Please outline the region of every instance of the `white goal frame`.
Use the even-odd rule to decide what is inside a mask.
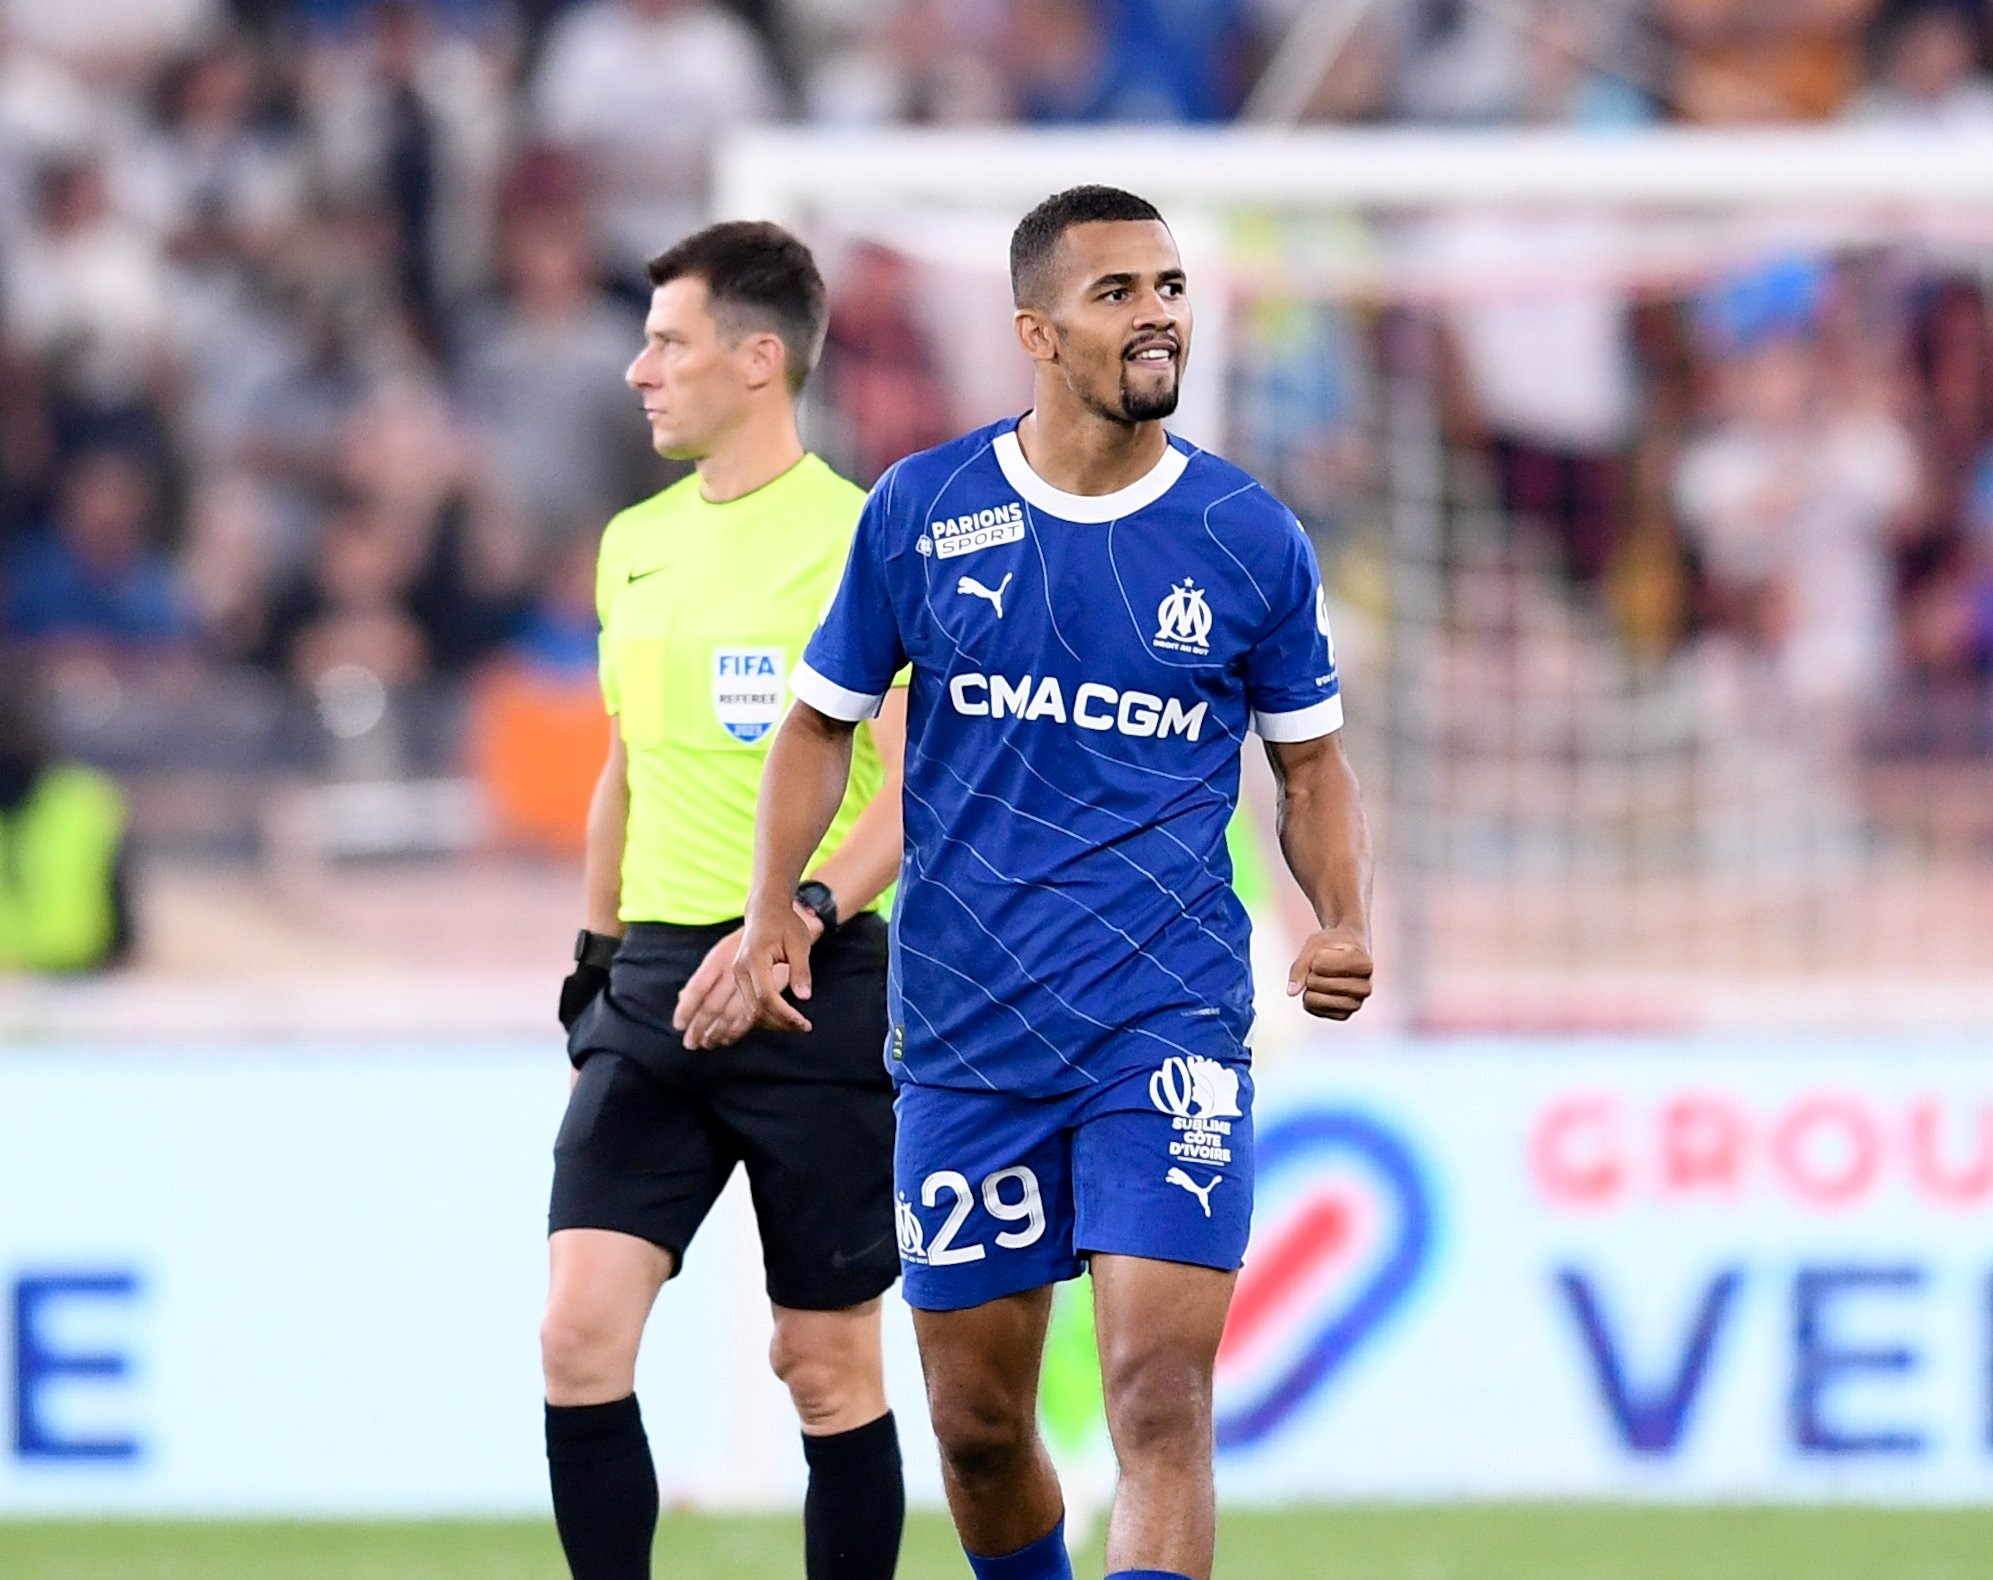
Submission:
[[[1294,129],[1258,125],[1196,130],[1125,126],[1083,130],[762,128],[738,133],[720,150],[714,191],[717,212],[734,217],[873,229],[896,212],[921,219],[908,242],[930,262],[1001,274],[1007,226],[1050,192],[1089,181],[1122,185],[1153,200],[1169,217],[1192,273],[1197,308],[1201,374],[1188,381],[1174,428],[1204,442],[1225,444],[1229,336],[1223,215],[1242,208],[1297,213],[1354,212],[1414,220],[1423,210],[1604,208],[1651,214],[1660,222],[1642,243],[1666,243],[1668,222],[1722,216],[1745,238],[1822,232],[1850,245],[1865,236],[1922,235],[1983,276],[1993,277],[1993,134],[1836,127],[1724,130],[1671,128],[1605,133],[1566,130]],[[1436,415],[1415,399],[1387,403],[1392,539],[1426,564],[1439,530]],[[1803,975],[1715,990],[1694,1008],[1688,1023],[1759,1028],[1833,1024],[1863,1004],[1857,984]],[[1993,994],[1980,983],[1920,984],[1896,1016],[1901,1025],[1984,1027],[1993,1023]],[[1613,1013],[1648,1004],[1652,982],[1598,982],[1572,995],[1564,982],[1544,982],[1544,1002],[1585,1004],[1595,995]],[[1421,929],[1418,901],[1408,896],[1394,922],[1410,941]],[[1401,281],[1415,296],[1472,289],[1452,280]],[[1365,296],[1323,258],[1326,294]],[[1652,247],[1635,264],[1640,273],[1669,277],[1669,257]],[[1490,1003],[1510,992],[1507,978],[1485,985]],[[1407,983],[1406,1002],[1420,1001],[1420,987]]]
[[[823,206],[984,214],[1014,219],[1053,191],[1088,182],[1117,183],[1163,207],[1197,279],[1226,251],[1209,216],[1221,208],[1358,209],[1386,213],[1462,206],[1600,204],[1760,213],[1849,210],[1869,215],[1993,212],[1993,134],[1894,131],[1846,127],[1719,130],[1671,127],[1607,133],[1554,129],[1368,129],[1241,125],[1205,129],[1117,126],[1072,130],[920,128],[853,129],[789,126],[750,128],[732,134],[717,152],[714,195],[717,214],[798,225]],[[1222,444],[1227,416],[1223,377],[1188,380],[1174,429]],[[1196,291],[1201,367],[1229,365],[1229,300],[1226,291]]]
[[[1557,130],[1163,129],[1124,126],[1077,131],[910,129],[855,131],[781,127],[750,130],[734,135],[719,152],[715,196],[718,213],[792,220],[805,203],[830,198],[1025,208],[1060,187],[1086,182],[1121,183],[1159,203],[1352,205],[1367,208],[1508,202],[1613,202],[1713,206],[1860,204],[1981,205],[1993,199],[1993,136],[1839,128],[1724,131],[1672,127],[1614,134]]]

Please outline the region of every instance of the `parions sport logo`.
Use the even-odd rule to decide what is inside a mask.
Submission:
[[[1013,500],[1005,505],[978,510],[931,523],[917,545],[921,552],[943,559],[958,557],[987,548],[1021,540],[1024,535],[1024,515],[1021,503]]]

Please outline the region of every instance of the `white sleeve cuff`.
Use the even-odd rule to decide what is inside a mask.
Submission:
[[[841,686],[820,674],[805,661],[799,661],[789,680],[790,688],[797,698],[826,716],[853,724],[877,716],[884,699],[884,693],[861,693]]]
[[[1334,733],[1342,727],[1344,721],[1342,700],[1339,693],[1300,710],[1272,713],[1253,711],[1252,728],[1264,741],[1277,743],[1296,743],[1315,739]]]

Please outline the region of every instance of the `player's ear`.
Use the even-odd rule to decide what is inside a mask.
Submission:
[[[1049,316],[1040,309],[1020,306],[1014,312],[1014,330],[1025,353],[1035,361],[1049,362],[1057,360],[1058,340]]]

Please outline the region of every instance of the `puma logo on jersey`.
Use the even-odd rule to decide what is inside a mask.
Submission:
[[[1015,573],[1007,573],[997,587],[992,590],[973,577],[964,575],[957,581],[957,594],[973,596],[991,602],[999,619],[1003,617],[1003,596]]]
[[[1222,1181],[1223,1175],[1214,1175],[1206,1185],[1200,1188],[1182,1168],[1171,1167],[1165,1177],[1166,1183],[1178,1185],[1197,1198],[1207,1219],[1211,1217],[1210,1195]]]

